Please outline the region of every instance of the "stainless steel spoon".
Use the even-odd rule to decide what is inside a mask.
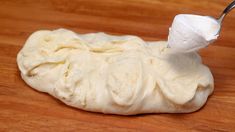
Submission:
[[[219,18],[215,18],[210,16],[207,16],[213,19],[218,23],[220,27],[219,26],[218,33],[217,31],[215,35],[219,35],[220,31],[221,31],[222,23],[225,17],[231,10],[235,8],[235,0],[229,4],[224,10],[220,16]]]
[[[227,6],[219,18],[217,19],[218,23],[222,24],[223,21],[226,15],[234,8],[235,8],[235,0],[232,2],[232,3]]]
[[[220,35],[219,34],[221,30],[222,23],[226,15],[234,8],[235,8],[235,0],[227,6],[222,13],[218,19],[213,18],[221,25],[220,26],[220,27],[217,33],[216,34],[216,35]],[[214,17],[210,17],[212,18]]]

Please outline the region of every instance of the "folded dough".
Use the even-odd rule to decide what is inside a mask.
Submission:
[[[183,113],[196,111],[204,105],[208,97],[212,92],[214,87],[212,74],[208,68],[202,64],[200,57],[197,53],[176,53],[166,47],[166,42],[146,42],[135,36],[113,36],[102,33],[95,33],[80,35],[65,29],[60,29],[52,31],[43,30],[33,33],[26,42],[22,50],[18,53],[17,60],[18,66],[21,72],[21,75],[25,82],[33,88],[39,91],[48,93],[66,104],[83,110],[113,114],[128,115],[147,113]]]

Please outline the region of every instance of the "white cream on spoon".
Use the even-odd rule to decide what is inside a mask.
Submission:
[[[195,51],[201,48],[204,48],[217,39],[219,30],[220,30],[220,24],[214,19],[210,17],[206,16],[193,15],[185,14],[180,14],[175,17],[171,28],[169,33],[168,40],[168,47],[181,52],[188,52]]]
[[[196,51],[207,46],[213,42],[218,38],[221,27],[221,24],[223,20],[227,13],[231,11],[235,6],[235,1],[233,1],[223,12],[219,19],[218,20],[212,17],[208,16],[193,15],[187,14],[182,14],[178,15],[175,17],[171,27],[170,30],[168,38],[168,47],[180,52],[191,52]]]

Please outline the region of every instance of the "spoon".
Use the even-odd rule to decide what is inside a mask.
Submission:
[[[222,13],[218,19],[213,18],[219,23],[220,27],[219,31],[218,29],[217,35],[220,33],[221,29],[222,23],[225,17],[235,6],[235,0],[227,6]]]
[[[228,5],[222,13],[221,15],[217,20],[219,24],[223,24],[222,23],[225,17],[235,6],[235,0],[230,4]]]

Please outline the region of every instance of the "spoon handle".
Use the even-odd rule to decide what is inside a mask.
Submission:
[[[224,18],[235,6],[235,0],[233,2],[227,6],[221,15],[218,20],[221,24]]]

